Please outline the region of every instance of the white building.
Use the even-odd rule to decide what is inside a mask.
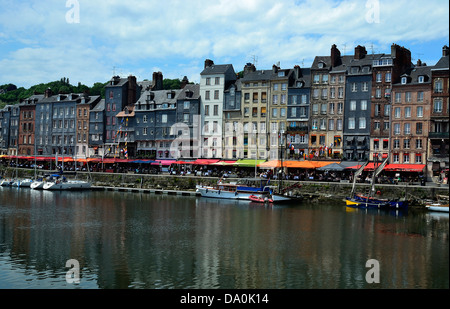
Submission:
[[[202,130],[201,141],[201,150],[200,155],[204,158],[223,158],[222,149],[223,114],[224,96],[224,90],[237,79],[234,69],[232,64],[219,65],[215,65],[212,60],[206,59],[204,69],[201,73],[200,87],[201,103],[200,109]]]

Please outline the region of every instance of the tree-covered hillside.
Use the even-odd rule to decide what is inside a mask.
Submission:
[[[88,91],[90,95],[101,95],[103,98],[105,94],[105,87],[106,83],[102,83],[98,82],[91,87],[89,87],[80,83],[76,86],[70,84],[69,79],[64,77],[60,80],[47,83],[43,83],[36,85],[29,87],[31,88],[26,89],[23,87],[16,88],[18,86],[11,84],[0,85],[0,108],[2,108],[7,104],[17,104],[22,99],[28,98],[36,93],[39,94],[44,94],[45,90],[49,88],[51,89],[53,93],[83,93],[84,91]]]

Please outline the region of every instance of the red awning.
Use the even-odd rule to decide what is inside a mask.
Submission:
[[[177,161],[173,160],[154,160],[157,162],[151,163],[151,165],[156,165],[169,166]]]
[[[221,160],[217,159],[198,159],[193,162],[190,164],[201,165],[207,165],[219,162]]]
[[[395,171],[414,172],[422,172],[425,167],[425,164],[388,164],[384,169],[384,170],[389,171]]]

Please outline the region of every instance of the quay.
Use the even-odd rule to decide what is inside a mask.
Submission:
[[[85,180],[90,178],[93,190],[98,190],[152,194],[187,196],[200,196],[195,192],[196,185],[213,185],[217,183],[219,179],[218,177],[181,175],[171,175],[167,173],[155,174],[119,173],[99,172],[77,172],[77,178]],[[289,192],[294,195],[300,195],[307,199],[319,201],[329,199],[341,200],[346,197],[351,193],[352,185],[348,180],[332,181],[334,182],[313,180],[283,180],[283,185],[285,188],[295,184],[301,184],[301,188],[294,188]],[[437,184],[432,182],[420,183],[399,182],[398,184],[376,184],[375,189],[381,192],[383,198],[401,198],[406,197],[416,201],[436,199],[437,195],[449,195],[449,184]],[[33,177],[34,173],[33,169],[22,168],[14,171],[15,174],[18,170],[18,177],[23,177],[28,178]],[[359,192],[369,191],[371,185],[368,183],[356,183]],[[243,178],[226,178],[223,182],[237,182]],[[13,170],[9,168],[9,173],[3,173],[12,176]],[[47,171],[41,170],[40,173],[50,173],[52,171]],[[277,185],[279,181],[273,180],[272,184]]]
[[[125,187],[103,186],[91,186],[92,190],[97,191],[113,191],[122,192],[141,193],[154,194],[167,195],[190,196],[195,196],[200,197],[200,194],[194,191],[185,191],[175,190],[157,189],[139,188],[129,187]]]

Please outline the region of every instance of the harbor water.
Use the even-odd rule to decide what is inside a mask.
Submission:
[[[0,187],[0,289],[254,289],[449,289],[449,215],[422,211],[392,212],[346,208],[342,201],[313,202],[305,201],[296,205],[264,206],[252,202],[211,199],[191,196],[173,196],[139,193],[100,191],[72,192],[52,192]],[[76,264],[67,264],[70,259],[79,265],[78,272],[73,271]]]

